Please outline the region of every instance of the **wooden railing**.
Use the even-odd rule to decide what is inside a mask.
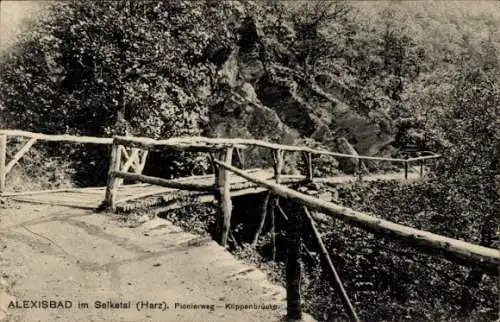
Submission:
[[[423,164],[424,160],[439,158],[439,155],[414,158],[389,158],[352,155],[296,146],[284,145],[257,140],[196,137],[177,137],[164,140],[136,137],[123,137],[105,138],[65,135],[50,135],[17,130],[0,130],[0,194],[4,194],[6,175],[33,145],[38,140],[46,141],[67,142],[81,144],[101,144],[112,145],[105,197],[101,207],[116,210],[118,188],[125,179],[182,190],[213,193],[220,205],[220,244],[226,245],[232,206],[231,201],[229,176],[224,168],[219,167],[212,160],[221,159],[230,164],[235,151],[241,165],[243,158],[243,151],[249,147],[263,148],[271,151],[273,162],[274,175],[276,182],[281,183],[285,152],[301,153],[305,162],[305,180],[314,181],[312,155],[325,155],[362,160],[371,160],[395,162],[403,163],[405,168],[405,178],[408,178],[408,165],[412,162],[420,162],[421,166],[420,174],[423,175]],[[214,169],[214,175],[215,181],[213,185],[175,180],[169,180],[148,176],[142,174],[150,150],[160,151],[164,149],[173,149],[208,153]],[[6,160],[7,142],[8,137],[23,137],[29,140],[24,144],[7,164]]]
[[[0,130],[0,194],[5,193],[6,176],[12,169],[17,162],[22,158],[37,141],[66,142],[84,144],[104,144],[108,145],[112,144],[113,140],[112,138],[103,138],[83,136],[63,135],[50,135],[18,130]],[[8,163],[6,159],[7,155],[7,145],[9,136],[12,137],[19,137],[28,138],[28,140],[16,153]]]
[[[317,230],[315,221],[324,221],[324,216],[340,220],[348,224],[385,237],[401,241],[426,253],[443,256],[461,264],[479,267],[485,271],[496,274],[500,263],[500,255],[499,251],[391,222],[298,192],[283,185],[284,152],[298,152],[303,154],[305,164],[305,180],[310,181],[316,180],[313,175],[312,154],[328,155],[336,157],[395,162],[403,163],[405,170],[405,178],[408,178],[409,163],[420,162],[421,176],[425,160],[436,159],[439,155],[434,154],[412,158],[389,158],[366,156],[356,156],[303,147],[283,145],[256,140],[209,138],[202,137],[172,138],[165,140],[131,137],[98,138],[63,135],[47,135],[22,131],[0,131],[0,193],[4,190],[5,176],[37,140],[112,145],[105,199],[102,205],[111,210],[116,208],[118,187],[125,178],[132,180],[181,190],[213,193],[218,203],[218,215],[219,243],[225,247],[227,243],[230,227],[232,204],[229,178],[233,173],[269,191],[265,201],[271,203],[270,214],[273,223],[275,206],[282,211],[278,205],[278,198],[284,198],[302,205],[302,210],[295,214],[285,215],[289,224],[287,254],[287,315],[290,320],[299,320],[302,316],[300,293],[300,269],[301,225],[308,224],[316,240],[332,285],[339,295],[348,314],[353,321],[360,321]],[[164,149],[172,149],[207,153],[214,168],[214,184],[205,184],[180,180],[169,180],[142,174],[149,151],[160,151]],[[249,147],[258,147],[270,150],[272,156],[274,173],[273,182],[261,179],[232,165],[233,154],[235,150],[241,164],[243,151]],[[13,157],[7,164],[6,158],[7,136],[20,136],[28,138],[27,142]],[[254,240],[258,239],[258,230]],[[273,227],[273,241],[275,235]]]
[[[301,320],[302,316],[300,292],[300,269],[301,225],[305,222],[309,226],[318,245],[323,262],[330,277],[331,286],[336,290],[342,301],[344,308],[352,321],[360,321],[336,270],[317,230],[314,217],[320,220],[324,220],[319,216],[312,216],[309,209],[317,211],[335,219],[341,220],[345,223],[382,236],[388,238],[397,240],[431,255],[441,255],[453,261],[470,266],[478,267],[491,274],[496,275],[500,264],[500,250],[488,248],[402,225],[382,219],[330,202],[319,199],[299,192],[279,184],[279,180],[275,183],[271,183],[252,176],[226,162],[214,160],[219,166],[247,180],[266,188],[275,195],[295,202],[303,206],[303,211],[293,214],[286,214],[289,226],[288,235],[286,273],[287,295],[287,315],[290,320]]]
[[[405,178],[408,178],[408,164],[411,162],[420,161],[423,168],[423,160],[439,158],[438,155],[405,159],[364,156],[357,156],[303,147],[284,145],[249,139],[231,139],[198,137],[172,138],[164,140],[158,140],[136,137],[114,137],[112,145],[112,149],[105,200],[102,206],[113,211],[116,210],[119,180],[127,178],[136,181],[182,190],[206,192],[212,192],[219,203],[219,214],[218,219],[221,245],[226,246],[228,237],[232,206],[229,175],[224,167],[220,167],[214,162],[216,159],[223,160],[230,165],[232,161],[233,151],[237,152],[241,164],[241,154],[247,147],[257,147],[266,149],[271,151],[275,179],[277,183],[281,183],[285,152],[302,152],[306,167],[305,180],[314,181],[312,158],[312,154],[327,155],[346,158],[354,158],[360,160],[372,160],[398,162],[405,164]],[[164,149],[174,149],[208,153],[214,169],[214,176],[215,182],[211,184],[205,184],[182,182],[147,176],[138,173],[134,174],[127,173],[127,169],[123,169],[121,159],[125,154],[125,148],[134,149],[140,149],[146,152],[151,150],[160,151]]]

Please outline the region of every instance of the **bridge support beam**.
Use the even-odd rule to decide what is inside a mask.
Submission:
[[[232,210],[232,203],[230,191],[230,171],[226,170],[224,167],[218,166],[216,170],[216,187],[217,185],[216,195],[219,205],[218,210],[217,227],[219,228],[220,236],[220,243],[223,247],[227,247],[227,241],[230,229],[231,216]],[[231,147],[221,153],[220,159],[224,160],[225,163],[231,164],[233,152],[233,148]]]
[[[6,159],[7,139],[7,135],[3,134],[0,134],[0,194],[4,192],[5,192],[6,168]]]
[[[104,205],[107,210],[116,211],[116,201],[117,189],[120,183],[118,177],[116,177],[114,172],[120,171],[121,157],[121,146],[114,141],[112,147],[109,167]]]
[[[288,226],[286,273],[287,310],[287,321],[298,321],[302,320],[301,299],[301,293],[300,289],[301,279],[301,267],[300,263],[301,245],[301,217],[297,212],[288,216],[290,222]]]
[[[272,259],[274,262],[276,255],[276,240],[275,217],[275,209],[278,204],[278,196],[273,194],[272,194],[270,198],[270,215],[272,227],[271,226],[272,249]],[[277,184],[281,184],[281,174],[283,169],[284,163],[284,151],[280,149],[272,150],[273,165],[275,180]]]
[[[302,156],[306,167],[306,180],[309,182],[313,182],[313,177],[312,158],[312,154],[309,152],[303,152]]]

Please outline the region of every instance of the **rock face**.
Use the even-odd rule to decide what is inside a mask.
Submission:
[[[298,71],[270,62],[269,56],[272,51],[282,61],[293,61],[293,56],[277,44],[270,50],[261,27],[254,19],[246,17],[238,28],[239,40],[230,51],[219,49],[220,52],[225,52],[225,60],[220,65],[219,75],[221,80],[229,89],[230,95],[210,111],[210,135],[226,137],[231,136],[250,137],[271,140],[292,145],[297,138],[311,138],[321,143],[327,148],[334,151],[340,151],[336,140],[342,136],[361,154],[372,154],[380,152],[392,139],[390,124],[383,115],[362,116],[344,103],[346,96],[355,94],[347,91],[345,86],[336,81],[334,76],[322,72],[313,79],[308,79]]]

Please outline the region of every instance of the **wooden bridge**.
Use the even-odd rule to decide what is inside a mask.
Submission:
[[[302,314],[300,303],[300,225],[307,224],[316,238],[333,286],[341,298],[345,308],[352,320],[359,320],[352,304],[315,226],[315,221],[330,217],[385,237],[402,241],[425,252],[444,256],[462,264],[479,267],[486,271],[496,273],[500,260],[499,250],[487,248],[401,225],[350,209],[288,188],[285,184],[301,182],[325,182],[338,183],[357,180],[356,176],[341,176],[329,178],[314,178],[312,155],[328,155],[338,158],[347,158],[401,163],[405,172],[364,176],[361,180],[415,180],[423,175],[424,162],[440,157],[434,154],[412,158],[387,158],[368,156],[356,156],[302,147],[283,145],[255,140],[194,137],[160,140],[132,137],[99,138],[62,135],[47,135],[20,131],[0,131],[0,191],[4,197],[25,201],[69,205],[94,209],[98,207],[112,211],[126,209],[129,204],[146,200],[150,202],[176,202],[188,196],[197,198],[201,201],[216,200],[218,205],[219,244],[226,246],[230,225],[233,196],[268,190],[272,195],[271,204],[275,204],[278,197],[294,201],[302,206],[303,211],[287,215],[290,223],[287,268],[287,315],[290,320],[299,320]],[[85,188],[45,191],[6,193],[5,188],[6,175],[37,140],[112,145],[107,186],[100,188]],[[212,175],[173,179],[167,179],[142,175],[149,151],[161,151],[165,149],[204,152],[210,160],[214,170]],[[269,149],[273,160],[271,169],[255,169],[245,170],[232,165],[234,151],[242,168],[244,150],[250,147]],[[305,164],[305,173],[293,176],[283,175],[284,153],[301,153]],[[10,136],[24,137],[28,139],[25,145],[7,163],[6,158],[7,141]],[[122,185],[124,179],[143,182],[135,185]],[[414,173],[409,170],[414,163],[420,166],[420,171]]]
[[[357,180],[371,181],[384,180],[399,180],[412,181],[420,179],[424,173],[424,161],[440,157],[434,154],[407,159],[350,155],[301,147],[280,145],[256,140],[228,139],[213,139],[200,137],[176,138],[165,140],[155,140],[139,138],[116,137],[117,148],[113,150],[109,183],[118,183],[112,187],[108,185],[107,199],[112,209],[126,210],[135,203],[148,198],[151,203],[168,200],[174,202],[188,196],[199,195],[201,201],[209,201],[214,199],[213,189],[217,189],[214,174],[180,178],[168,181],[160,178],[142,176],[149,150],[161,150],[165,148],[202,152],[206,152],[213,161],[214,155],[228,150],[235,151],[242,167],[244,162],[244,150],[250,146],[272,150],[274,165],[266,169],[249,169],[245,172],[268,182],[275,182],[276,171],[282,172],[284,164],[284,152],[301,153],[308,168],[304,175],[284,175],[280,173],[280,183],[285,184],[310,181],[331,183],[330,184],[351,182]],[[68,142],[78,144],[96,144],[113,145],[113,139],[92,137],[64,135],[48,135],[16,130],[0,130],[0,195],[20,201],[69,206],[87,209],[97,209],[104,199],[106,187],[72,188],[35,191],[5,191],[6,176],[37,141],[45,141]],[[403,164],[404,172],[392,172],[380,174],[338,175],[331,177],[313,178],[313,170],[312,155],[329,155],[338,158],[354,158],[358,160],[372,160],[390,162]],[[228,179],[232,197],[268,190],[237,176],[232,176]],[[28,140],[7,163],[6,156],[8,138],[24,138]],[[146,183],[122,185],[123,178],[127,178]],[[419,169],[409,166],[418,163]],[[117,180],[111,179],[117,176]],[[110,194],[112,188],[114,193]]]

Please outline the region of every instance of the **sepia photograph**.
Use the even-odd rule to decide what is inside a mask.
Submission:
[[[0,322],[98,321],[161,322],[395,321],[500,322],[500,1],[374,0],[287,0],[0,0]]]

